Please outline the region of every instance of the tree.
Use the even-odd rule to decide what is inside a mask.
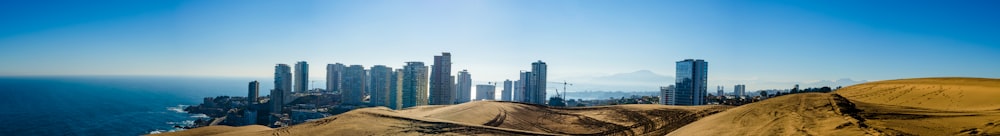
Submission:
[[[821,92],[831,92],[832,91],[830,87],[825,86],[821,88],[818,90]]]
[[[798,93],[799,91],[799,86],[797,83],[792,90],[791,89],[790,93]]]

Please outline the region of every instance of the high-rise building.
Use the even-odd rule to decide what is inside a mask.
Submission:
[[[458,77],[457,82],[455,86],[457,87],[456,92],[456,97],[454,103],[457,104],[468,102],[471,100],[471,89],[472,85],[471,80],[471,76],[467,70],[463,70],[458,73]]]
[[[745,85],[741,84],[737,85],[735,85],[734,90],[735,95],[739,97],[745,96],[747,95],[745,89]]]
[[[270,100],[272,113],[280,113],[284,106],[284,105],[292,100],[286,100],[290,97],[292,88],[292,77],[291,68],[286,64],[278,64],[275,66],[274,83],[274,88],[270,94]]]
[[[703,60],[686,59],[686,60],[676,62],[676,66],[675,95],[674,99],[675,105],[702,105],[706,104],[705,98],[707,95],[707,75],[708,69],[707,67],[708,63]]]
[[[452,100],[451,102],[454,103],[457,98],[458,94],[457,95],[457,90],[458,88],[456,82],[457,79],[455,75],[452,75],[451,74],[449,83],[451,87],[450,86],[451,94],[450,92]]]
[[[538,104],[541,105],[545,105],[546,94],[547,74],[547,64],[539,60],[539,61],[532,63],[532,70],[529,75],[529,80],[527,86],[526,93],[528,96],[528,103]]]
[[[327,85],[326,91],[331,92],[337,92],[339,93],[341,89],[342,79],[343,74],[345,69],[346,69],[345,65],[344,65],[340,63],[337,63],[333,64],[328,64],[326,69],[327,69],[326,85]]]
[[[256,110],[248,109],[249,110],[244,110],[243,115],[243,119],[244,123],[242,124],[251,125],[257,124],[257,112]]]
[[[364,71],[364,88],[362,89],[362,93],[361,93],[363,97],[366,97],[370,95],[370,90],[372,87],[370,74],[370,70],[366,69]]]
[[[485,84],[481,84],[476,86],[476,99],[479,100],[495,100],[495,85]]]
[[[403,72],[401,101],[402,105],[400,108],[406,108],[415,106],[426,105],[428,102],[428,69],[423,62],[406,62],[406,65],[404,67]]]
[[[388,99],[387,107],[391,108],[392,109],[400,109],[402,104],[401,102],[402,86],[402,81],[404,73],[402,69],[397,69],[391,74],[390,79],[390,83]]]
[[[267,104],[268,109],[270,112],[271,113],[280,113],[280,112],[283,107],[283,106],[281,103],[282,99],[281,90],[275,89],[271,89],[270,92],[269,98]]]
[[[512,97],[512,87],[513,83],[512,81],[508,79],[503,82],[504,84],[500,100],[506,101],[510,101],[512,100],[511,95]]]
[[[453,83],[449,82],[452,81],[451,77],[451,58],[450,53],[446,52],[439,56],[434,56],[434,63],[432,66],[430,78],[430,86],[429,105],[443,105],[452,104],[453,100],[454,100],[452,92]]]
[[[260,86],[259,82],[255,80],[256,81],[253,81],[249,82],[248,87],[248,95],[246,99],[247,100],[247,104],[250,105],[256,104],[258,103],[257,99],[259,96],[259,88]],[[251,105],[250,107],[252,107]]]
[[[391,78],[393,73],[392,68],[381,65],[376,65],[371,67],[369,72],[370,78],[370,83],[371,83],[369,91],[370,95],[370,104],[374,106],[388,106],[389,102],[389,97],[391,82]]]
[[[530,81],[530,77],[531,73],[530,71],[521,71],[519,75],[518,85],[519,86],[515,88],[515,97],[516,97],[515,101],[520,102],[525,102],[525,103],[529,102],[529,96],[527,92],[528,88],[529,89],[528,85]]]
[[[295,65],[294,78],[295,78],[294,85],[294,92],[297,93],[301,93],[305,92],[309,90],[308,65],[305,61],[300,61]]]
[[[675,86],[673,85],[668,85],[670,86],[662,87],[661,85],[660,90],[660,99],[659,97],[660,104],[667,105],[675,105],[674,99],[673,98],[675,95]]]
[[[715,95],[720,97],[723,96],[724,96],[724,87],[722,86],[717,86],[717,93]]]
[[[365,89],[367,83],[365,78],[366,76],[364,67],[360,65],[351,65],[346,68],[343,76],[343,80],[341,94],[341,100],[343,104],[354,105],[359,105],[363,103],[364,97],[363,92]]]

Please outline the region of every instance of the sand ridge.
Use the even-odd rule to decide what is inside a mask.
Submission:
[[[190,133],[167,133],[162,135],[313,135],[422,135],[429,134],[452,135],[664,135],[688,123],[693,122],[699,118],[723,111],[732,106],[685,106],[647,105],[623,105],[575,108],[555,108],[546,106],[512,102],[492,101],[475,101],[456,105],[442,106],[422,106],[400,110],[392,110],[382,107],[358,109],[342,114],[306,123],[283,128],[264,130],[242,130],[238,132],[214,133],[218,131],[231,130],[212,127],[200,128],[185,131]]]
[[[843,88],[831,93],[808,93],[788,95],[742,106],[706,117],[670,133],[669,135],[1000,135],[1000,111],[997,107],[1000,101],[1000,79],[966,78],[919,78],[882,81],[862,84]]]
[[[382,107],[358,109],[343,114],[289,127],[272,129],[261,126],[238,127],[213,126],[160,135],[365,135],[587,135],[753,135],[1000,135],[1000,89],[1000,79],[968,78],[920,78],[872,82],[843,88],[832,93],[805,93],[786,95],[737,107],[723,106],[620,105],[576,108],[560,108],[512,102],[488,101],[478,101],[446,106],[421,106],[400,110],[392,110]]]

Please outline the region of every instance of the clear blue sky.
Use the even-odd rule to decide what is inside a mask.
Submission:
[[[961,1],[950,3],[942,1],[724,1],[702,0],[613,1],[607,0],[569,1],[558,0],[380,1],[347,1],[199,0],[185,1],[163,0],[79,1],[4,0],[0,4],[0,75],[142,75],[264,77],[272,77],[274,64],[304,60],[312,64],[311,79],[322,80],[325,64],[336,62],[369,66],[377,64],[398,68],[406,61],[422,61],[430,65],[434,56],[444,51],[453,52],[454,70],[469,69],[475,80],[482,82],[516,78],[518,70],[529,70],[531,61],[542,60],[549,64],[550,79],[567,80],[581,76],[601,76],[647,69],[668,76],[674,75],[674,62],[691,57],[709,61],[710,80],[816,81],[849,78],[860,80],[878,80],[915,77],[952,76],[1000,78],[1000,1]]]

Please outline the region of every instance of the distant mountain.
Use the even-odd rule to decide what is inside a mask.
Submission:
[[[659,86],[670,85],[674,78],[671,76],[660,75],[649,70],[638,70],[638,71],[626,73],[619,73],[606,76],[594,77],[586,77],[566,79],[569,82],[575,84],[568,89],[573,92],[588,91],[657,91]],[[562,90],[562,85],[549,84],[550,87],[557,87]]]
[[[638,70],[638,71],[623,73],[618,73],[606,76],[590,77],[581,77],[562,79],[554,79],[554,81],[565,80],[575,85],[567,87],[571,92],[590,91],[609,91],[642,92],[659,91],[659,86],[667,86],[673,84],[675,78],[672,76],[663,75],[647,70]],[[709,78],[709,92],[715,92],[715,86],[724,86],[726,92],[732,92],[732,87],[737,84],[746,84],[748,92],[763,89],[789,89],[798,84],[802,88],[830,86],[834,88],[838,86],[848,86],[868,82],[867,80],[854,80],[849,78],[845,78],[834,80],[822,80],[810,82],[782,82],[758,80],[717,80]],[[549,87],[554,87],[562,90],[561,84],[549,84]],[[555,93],[553,88],[550,88],[549,93],[554,95]]]
[[[823,80],[815,82],[804,83],[800,84],[800,86],[809,87],[821,87],[826,86],[833,87],[842,86],[844,87],[857,84],[869,82],[865,80],[857,81],[847,78],[843,78],[835,81],[825,80]]]

